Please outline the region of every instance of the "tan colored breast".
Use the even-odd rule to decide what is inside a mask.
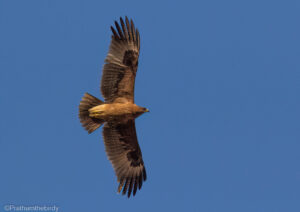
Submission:
[[[99,105],[94,107],[89,110],[90,116],[91,117],[107,120],[115,117],[116,118],[121,116],[128,115],[132,114],[136,109],[137,106],[135,104],[131,103],[127,102],[129,103],[116,103]]]

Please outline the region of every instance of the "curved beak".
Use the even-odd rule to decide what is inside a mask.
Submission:
[[[149,109],[146,108],[145,112],[150,112]]]

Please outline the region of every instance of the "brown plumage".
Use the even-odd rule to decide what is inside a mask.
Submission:
[[[79,117],[83,127],[90,133],[91,133],[104,124],[103,131],[103,137],[107,155],[113,166],[119,183],[118,192],[122,192],[123,196],[126,192],[129,198],[131,194],[136,195],[137,189],[141,189],[143,183],[146,179],[146,172],[140,148],[138,143],[135,126],[135,118],[148,111],[146,108],[137,106],[134,102],[134,90],[135,78],[138,66],[138,62],[140,46],[140,37],[139,32],[134,26],[133,22],[126,17],[125,22],[120,17],[120,25],[115,21],[115,28],[111,27],[112,35],[109,51],[104,63],[101,84],[101,90],[105,103],[90,94],[86,93],[80,102],[79,111]]]

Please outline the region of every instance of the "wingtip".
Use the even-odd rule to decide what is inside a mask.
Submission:
[[[117,21],[114,21],[115,26],[118,31],[119,31],[120,26],[119,25]]]
[[[123,186],[120,184],[119,184],[117,192],[119,195],[121,191]]]
[[[123,22],[124,24],[124,21],[122,17],[120,17],[120,22],[122,23]]]

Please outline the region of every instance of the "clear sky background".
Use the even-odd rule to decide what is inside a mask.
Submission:
[[[241,1],[237,0],[187,1],[132,1],[24,0],[20,1],[2,0],[0,4],[0,195],[1,212],[5,204],[24,205],[57,205],[60,212],[94,212],[147,211],[260,212],[300,212],[300,207],[300,98],[299,94],[300,88],[300,1]],[[81,127],[78,117],[78,105],[85,91],[100,98],[99,87],[103,62],[108,50],[111,35],[110,28],[114,20],[126,15],[133,19],[141,35],[141,52],[136,84],[136,104],[149,108],[151,112],[137,118],[137,133],[149,178],[134,198],[129,198],[116,194],[118,184],[111,165],[105,154],[101,129],[90,135]]]

